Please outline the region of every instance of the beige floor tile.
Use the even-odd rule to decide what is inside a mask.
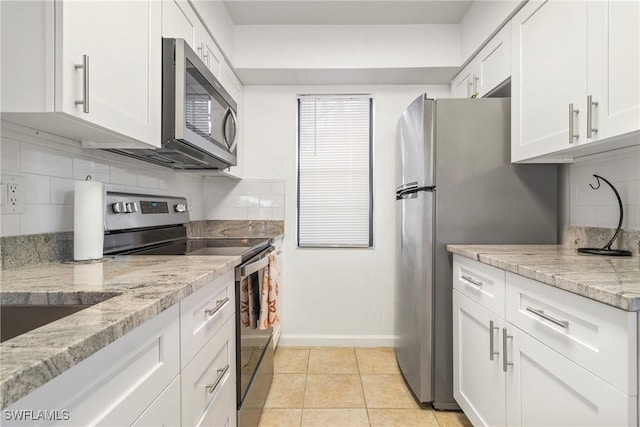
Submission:
[[[309,359],[309,348],[278,348],[275,354],[274,361],[274,373],[306,373]]]
[[[266,402],[265,407],[270,408],[302,408],[305,386],[305,374],[274,374],[273,380],[271,386]]]
[[[438,422],[441,427],[472,427],[472,425],[463,412],[443,411],[433,411],[434,415],[435,415]]]
[[[304,398],[304,408],[366,408],[359,375],[347,374],[308,374]]]
[[[372,374],[361,376],[366,402],[368,408],[416,409],[420,409],[400,374]]]
[[[371,426],[376,427],[388,426],[407,427],[419,426],[422,427],[439,427],[438,423],[432,411],[431,410],[397,409],[368,409]]]
[[[382,347],[378,348],[355,348],[359,370],[361,374],[398,374],[400,371],[396,359],[395,350],[390,347]]]
[[[339,374],[358,374],[358,370],[354,348],[327,347],[322,348],[310,348],[308,373]]]
[[[302,427],[358,427],[362,426],[369,427],[369,423],[366,409],[310,409],[304,408],[302,418]]]
[[[279,409],[265,408],[260,419],[259,426],[257,427],[286,427],[293,426],[297,427],[300,426],[302,415],[302,409]]]

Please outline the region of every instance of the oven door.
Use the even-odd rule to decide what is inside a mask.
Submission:
[[[254,326],[256,322],[256,315],[259,319],[259,309],[255,311],[256,307],[260,307],[260,298],[264,273],[268,265],[268,254],[274,250],[270,247],[236,268],[236,333],[237,381],[238,425],[242,427],[257,426],[270,386],[273,375],[273,353],[271,345],[272,328],[262,330]],[[253,314],[247,313],[246,310],[254,310]],[[240,310],[245,310],[244,318]],[[254,298],[250,303],[247,298]]]
[[[163,39],[163,146],[174,149],[177,141],[190,145],[215,157],[230,165],[236,165],[237,120],[236,115],[237,105],[202,61],[183,39]]]

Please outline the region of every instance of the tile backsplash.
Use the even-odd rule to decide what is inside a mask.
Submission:
[[[205,215],[206,219],[214,220],[284,220],[284,180],[248,180],[236,181],[228,178],[216,177],[205,177],[203,194]]]
[[[602,182],[600,188],[596,190],[592,189],[589,184],[597,185],[594,174],[600,175],[612,183],[619,192],[623,205],[624,212],[623,229],[640,229],[640,147],[637,146],[582,158],[569,165],[569,180],[568,184],[569,200],[569,207],[568,218],[570,226],[580,226],[614,228],[618,227],[619,211],[617,200],[612,190],[606,183]]]
[[[100,150],[84,149],[77,142],[25,128],[3,124],[0,144],[1,170],[2,174],[25,176],[25,192],[26,212],[22,214],[3,214],[0,229],[0,235],[7,236],[73,231],[73,199],[74,181],[84,179],[90,174],[93,180],[102,182],[107,190],[184,196],[189,200],[192,220],[204,220],[203,189],[203,178],[198,175],[175,172],[169,169]]]

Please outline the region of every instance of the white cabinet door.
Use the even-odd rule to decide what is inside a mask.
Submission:
[[[628,396],[614,388],[586,370],[510,324],[507,324],[508,334],[507,348],[508,362],[513,364],[508,366],[506,394],[507,402],[507,425],[538,426],[626,426],[637,425],[637,401],[635,396]]]
[[[586,135],[578,131],[586,119],[587,57],[587,2],[579,1],[533,0],[528,2],[512,20],[512,161],[516,162],[565,149],[587,142]],[[570,120],[574,123],[573,138],[569,128]]]
[[[592,140],[598,140],[640,129],[640,2],[625,0],[606,1],[597,0],[589,2],[589,69],[588,92],[585,96],[591,95],[593,100],[598,105],[591,105],[592,121],[592,129],[598,129],[591,134]],[[584,128],[588,132],[586,122]]]
[[[511,74],[511,23],[509,22],[494,36],[480,52],[477,58],[477,73],[476,88],[479,97],[483,97],[499,86],[509,78]]]
[[[475,76],[474,72],[471,67],[471,64],[470,64],[462,70],[454,79],[451,84],[451,98],[470,98],[473,93],[474,87],[474,82]]]
[[[162,0],[162,36],[166,38],[180,38],[185,40],[192,49],[196,50],[196,29],[200,23],[190,4],[185,0]]]
[[[214,41],[204,27],[205,26],[201,26],[200,33],[202,56],[203,61],[217,79],[221,80],[222,65],[225,61],[222,53],[218,48]]]
[[[180,377],[176,378],[131,426],[134,427],[181,426],[180,409]]]
[[[56,3],[56,46],[61,54],[56,56],[56,92],[62,95],[56,97],[56,110],[76,117],[82,120],[158,147],[161,131],[161,30],[162,16],[161,3],[153,0],[140,0],[128,2],[61,1]],[[85,55],[89,58],[88,66],[84,69],[75,68],[82,63]],[[88,105],[76,104],[83,99]]]
[[[453,290],[453,329],[454,377],[454,398],[466,415],[475,426],[505,426],[505,375],[502,369],[502,347],[500,341],[500,333],[505,325],[503,320],[455,290]]]

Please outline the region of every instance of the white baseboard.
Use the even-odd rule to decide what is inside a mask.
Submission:
[[[283,347],[377,347],[394,347],[396,337],[393,335],[313,335],[291,334],[281,334],[279,341],[278,346]]]

